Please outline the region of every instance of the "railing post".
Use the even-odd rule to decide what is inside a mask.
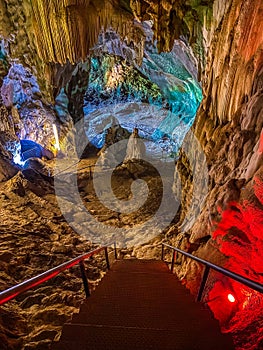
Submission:
[[[109,257],[108,254],[108,249],[109,248],[105,247],[105,260],[106,258],[107,269],[110,269]]]
[[[83,282],[85,292],[86,296],[87,299],[90,295],[90,291],[89,288],[88,281],[86,273],[84,264],[82,260],[79,263],[81,274]]]
[[[89,165],[89,178],[92,179],[92,167],[93,166]]]
[[[162,262],[164,259],[164,246],[162,243],[162,247],[161,258]]]
[[[117,260],[118,259],[117,248],[116,242],[114,242],[114,250],[115,260]]]
[[[207,265],[206,264],[205,269],[203,275],[203,276],[200,286],[197,298],[197,300],[199,303],[202,299],[203,292],[206,284],[210,269],[211,268]]]
[[[176,255],[176,251],[174,249],[173,251],[173,255],[171,265],[171,272],[173,272],[175,260]]]

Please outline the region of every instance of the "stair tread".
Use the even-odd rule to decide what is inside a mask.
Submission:
[[[109,350],[128,349],[144,350],[148,349],[171,350],[212,350],[228,350],[233,349],[229,344],[227,337],[222,337],[215,342],[213,335],[208,337],[207,333],[199,334],[196,332],[191,335],[187,329],[170,330],[164,328],[160,329],[129,327],[119,327],[95,325],[83,325],[78,324],[74,325],[65,325],[61,340],[61,344],[67,344],[69,350],[77,350],[79,345],[83,346],[80,349],[84,350],[85,348],[90,350],[105,349]],[[198,341],[195,340],[198,335]]]
[[[229,350],[234,349],[231,337],[220,333],[219,324],[213,317],[210,311],[203,307],[201,303],[196,303],[193,297],[170,271],[165,263],[160,261],[131,260],[117,261],[103,279],[91,296],[81,305],[79,313],[74,315],[70,323],[64,325],[60,341],[52,345],[52,350],[98,350],[102,349],[113,350],[145,350],[149,349],[164,350],[223,350]]]

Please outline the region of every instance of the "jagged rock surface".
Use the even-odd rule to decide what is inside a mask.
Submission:
[[[206,164],[209,175],[208,192],[203,194],[202,180],[201,176],[194,184],[190,181],[191,171],[187,158],[182,154],[178,165],[184,182],[184,189],[181,221],[183,234],[180,246],[187,249],[194,247],[195,254],[218,263],[221,259],[213,257],[218,250],[229,258],[223,264],[236,272],[262,283],[262,276],[256,266],[262,263],[258,254],[262,246],[262,222],[263,218],[261,193],[262,183],[262,131],[263,123],[262,106],[263,100],[262,85],[263,49],[262,30],[262,3],[258,1],[240,1],[236,2],[228,1],[222,4],[216,0],[213,13],[211,44],[208,52],[206,69],[202,79],[204,99],[198,112],[196,120],[189,138],[197,137],[206,157]],[[232,331],[247,334],[246,328],[255,327],[261,333],[260,318],[257,312],[256,303],[262,304],[262,299],[255,293],[242,288],[229,280],[225,285],[218,282],[207,299],[212,299],[221,294],[227,286],[236,292],[240,299],[234,319],[226,327]],[[186,278],[186,282],[194,292],[198,286],[192,278],[201,274],[196,265],[187,259],[182,264],[180,276]],[[192,215],[206,194],[206,202],[200,216],[192,222],[184,220],[191,203],[195,202]],[[224,323],[231,315],[232,309],[225,309],[225,313],[220,312],[220,298],[209,304],[216,316]],[[242,336],[237,345],[242,349],[246,346],[254,349],[261,345],[261,337],[256,337],[254,341]],[[191,198],[192,188],[196,184],[198,188],[197,197]],[[245,307],[246,293],[250,295],[250,301]],[[249,308],[254,309],[254,315],[250,314]],[[192,272],[186,276],[187,270]]]
[[[92,249],[92,244],[84,238],[76,234],[65,221],[57,204],[51,177],[46,176],[42,167],[41,173],[36,170],[36,164],[31,163],[25,170],[0,186],[1,202],[0,206],[1,220],[0,228],[1,234],[1,242],[0,263],[1,267],[0,280],[0,289],[4,290],[14,285],[62,263],[72,258]],[[78,310],[79,303],[83,300],[84,294],[80,272],[77,266],[59,275],[52,280],[35,289],[22,294],[15,300],[1,306],[1,324],[0,329],[1,349],[11,350],[47,349],[53,338],[59,335],[63,324]],[[95,286],[104,274],[105,266],[103,256],[97,256],[96,260],[88,262],[88,277],[91,281],[91,289]]]

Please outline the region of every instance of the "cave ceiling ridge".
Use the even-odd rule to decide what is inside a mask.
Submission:
[[[117,1],[87,1],[83,0],[69,1],[51,0],[53,1],[39,0],[31,1],[32,11],[32,21],[37,49],[39,55],[44,62],[54,62],[64,64],[69,60],[72,64],[80,60],[85,60],[90,53],[90,50],[96,45],[98,38],[100,32],[110,27],[117,31],[126,40],[134,40],[141,42],[143,37],[143,33],[138,27],[134,26],[134,19],[131,12],[118,6]]]

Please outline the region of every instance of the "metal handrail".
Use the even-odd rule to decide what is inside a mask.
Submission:
[[[105,254],[105,258],[108,270],[110,266],[108,254],[108,246],[103,246],[92,251],[88,252],[73,259],[57,266],[32,278],[29,279],[4,291],[0,292],[0,305],[1,305],[13,299],[22,293],[39,285],[53,278],[62,272],[78,264],[79,264],[84,286],[86,297],[90,296],[89,286],[83,261],[104,250]],[[115,259],[117,256],[116,243],[114,243]]]
[[[206,266],[205,267],[197,298],[197,301],[201,301],[203,293],[208,277],[210,269],[212,269],[225,275],[226,276],[231,278],[245,285],[258,292],[263,293],[263,285],[248,278],[227,269],[214,264],[208,261],[195,256],[176,247],[170,245],[166,243],[162,243],[162,260],[164,260],[164,247],[167,247],[173,250],[173,255],[171,265],[171,271],[173,271],[174,267],[176,252],[178,252]]]

